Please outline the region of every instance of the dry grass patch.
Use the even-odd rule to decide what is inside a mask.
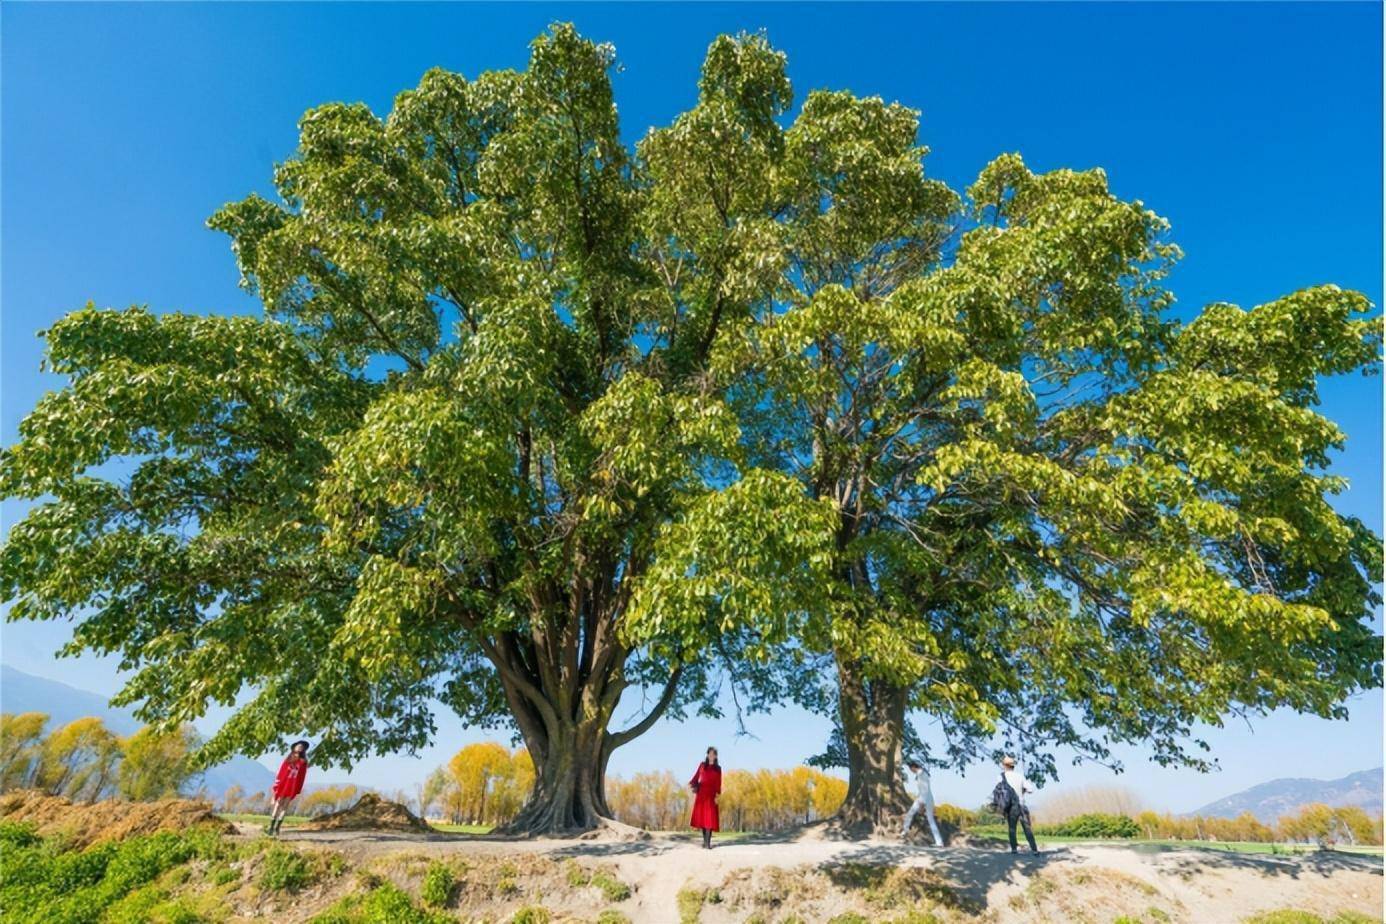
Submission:
[[[633,890],[604,865],[585,866],[573,861],[560,861],[541,855],[518,854],[505,856],[468,855],[443,857],[404,852],[378,858],[367,866],[361,888],[368,890],[386,882],[426,907],[459,914],[463,920],[477,919],[504,922],[520,915],[538,917],[541,908],[555,923],[574,919],[591,922],[612,905],[629,899]]]
[[[418,832],[432,832],[432,828],[401,804],[383,799],[373,793],[367,793],[354,805],[343,810],[312,819],[299,826],[299,830],[356,830]]]
[[[1024,891],[1009,898],[1010,910],[1036,921],[1069,922],[1110,922],[1121,919],[1127,924],[1163,924],[1177,916],[1171,909],[1181,910],[1179,900],[1163,895],[1158,888],[1143,879],[1112,869],[1101,867],[1081,867],[1074,869],[1046,870],[1032,875]]]
[[[934,871],[920,867],[895,867],[856,863],[844,863],[827,866],[824,871],[829,880],[839,888],[860,894],[873,909],[883,910],[915,909],[926,911],[940,911],[966,915],[977,915],[983,910],[982,904],[970,898],[958,887]]]
[[[792,868],[768,867],[730,871],[716,891],[726,908],[746,915],[745,924],[789,924],[830,921],[842,924],[932,924],[968,920],[982,911],[981,906],[934,872],[915,867],[897,869],[885,866],[847,863],[820,868],[805,866]],[[698,920],[681,913],[681,920]]]
[[[205,828],[223,834],[234,833],[234,827],[214,814],[209,803],[203,801],[171,799],[148,802],[128,802],[109,800],[92,803],[74,803],[67,799],[25,790],[0,794],[0,814],[6,821],[30,823],[43,836],[61,836],[66,844],[74,848],[82,848],[98,842],[123,840],[131,836],[166,832],[183,833],[195,827]]]

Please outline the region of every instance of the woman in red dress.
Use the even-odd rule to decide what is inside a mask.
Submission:
[[[308,767],[306,757],[309,745],[305,739],[294,743],[288,756],[282,763],[272,788],[273,803],[271,821],[265,832],[271,835],[277,835],[290,804],[302,791]]]
[[[704,761],[700,763],[689,785],[695,796],[690,825],[702,831],[704,849],[711,849],[711,833],[720,829],[717,798],[721,790],[721,771],[716,748],[708,747]]]

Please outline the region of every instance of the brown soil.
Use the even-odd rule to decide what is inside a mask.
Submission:
[[[343,810],[313,819],[299,826],[297,830],[350,830],[373,831],[427,832],[434,830],[401,804],[383,799],[372,793],[367,793],[355,805]]]
[[[1232,854],[1214,850],[1114,844],[1077,844],[1014,857],[990,841],[938,849],[889,840],[845,841],[823,838],[747,838],[719,842],[713,851],[703,851],[695,838],[660,835],[641,842],[598,842],[436,834],[303,832],[293,829],[281,839],[288,845],[336,850],[352,865],[386,874],[414,895],[430,859],[456,865],[459,888],[454,906],[466,914],[503,922],[525,905],[544,905],[556,921],[591,921],[597,908],[617,908],[635,924],[672,924],[691,899],[701,924],[782,924],[792,920],[821,924],[838,916],[877,924],[933,918],[938,924],[1099,924],[1123,917],[1142,924],[1234,924],[1257,912],[1307,908],[1325,917],[1349,911],[1380,921],[1383,877],[1382,857],[1329,852],[1291,856]],[[624,901],[607,901],[596,888],[571,889],[566,878],[566,863],[601,863],[633,892]]]
[[[41,835],[64,834],[76,848],[98,842],[166,831],[183,831],[194,826],[207,826],[223,833],[235,833],[235,827],[213,814],[211,805],[203,801],[169,799],[152,802],[125,802],[110,800],[93,803],[74,803],[67,799],[29,790],[20,790],[0,795],[0,816],[7,820],[33,823]]]

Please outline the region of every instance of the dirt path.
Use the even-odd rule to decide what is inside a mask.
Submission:
[[[792,870],[805,884],[801,904],[776,905],[771,921],[794,909],[806,921],[823,920],[850,904],[825,893],[822,884],[853,865],[924,869],[967,902],[981,919],[998,922],[1087,920],[1107,923],[1122,915],[1149,913],[1146,919],[1231,924],[1259,911],[1296,908],[1329,915],[1348,910],[1380,919],[1383,895],[1382,858],[1328,852],[1294,856],[1236,854],[1211,850],[1135,845],[1074,845],[1031,856],[1013,856],[988,844],[937,849],[884,841],[779,840],[771,838],[724,842],[708,853],[690,839],[663,837],[631,842],[518,840],[497,837],[356,832],[288,832],[284,842],[329,847],[360,863],[400,852],[433,856],[497,856],[528,854],[612,865],[636,893],[620,907],[638,924],[676,924],[677,895],[682,888],[726,888],[730,882],[775,874],[776,870]],[[704,905],[702,924],[746,921],[751,905]]]

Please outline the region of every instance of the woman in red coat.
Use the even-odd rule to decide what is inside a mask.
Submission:
[[[267,829],[268,835],[277,835],[290,804],[302,791],[308,767],[306,757],[309,745],[305,739],[294,743],[288,756],[282,763],[272,788],[273,804],[270,824]]]
[[[704,761],[700,763],[689,785],[695,796],[690,825],[702,831],[704,849],[711,849],[711,833],[720,829],[717,798],[721,790],[721,771],[716,748],[708,747]]]

